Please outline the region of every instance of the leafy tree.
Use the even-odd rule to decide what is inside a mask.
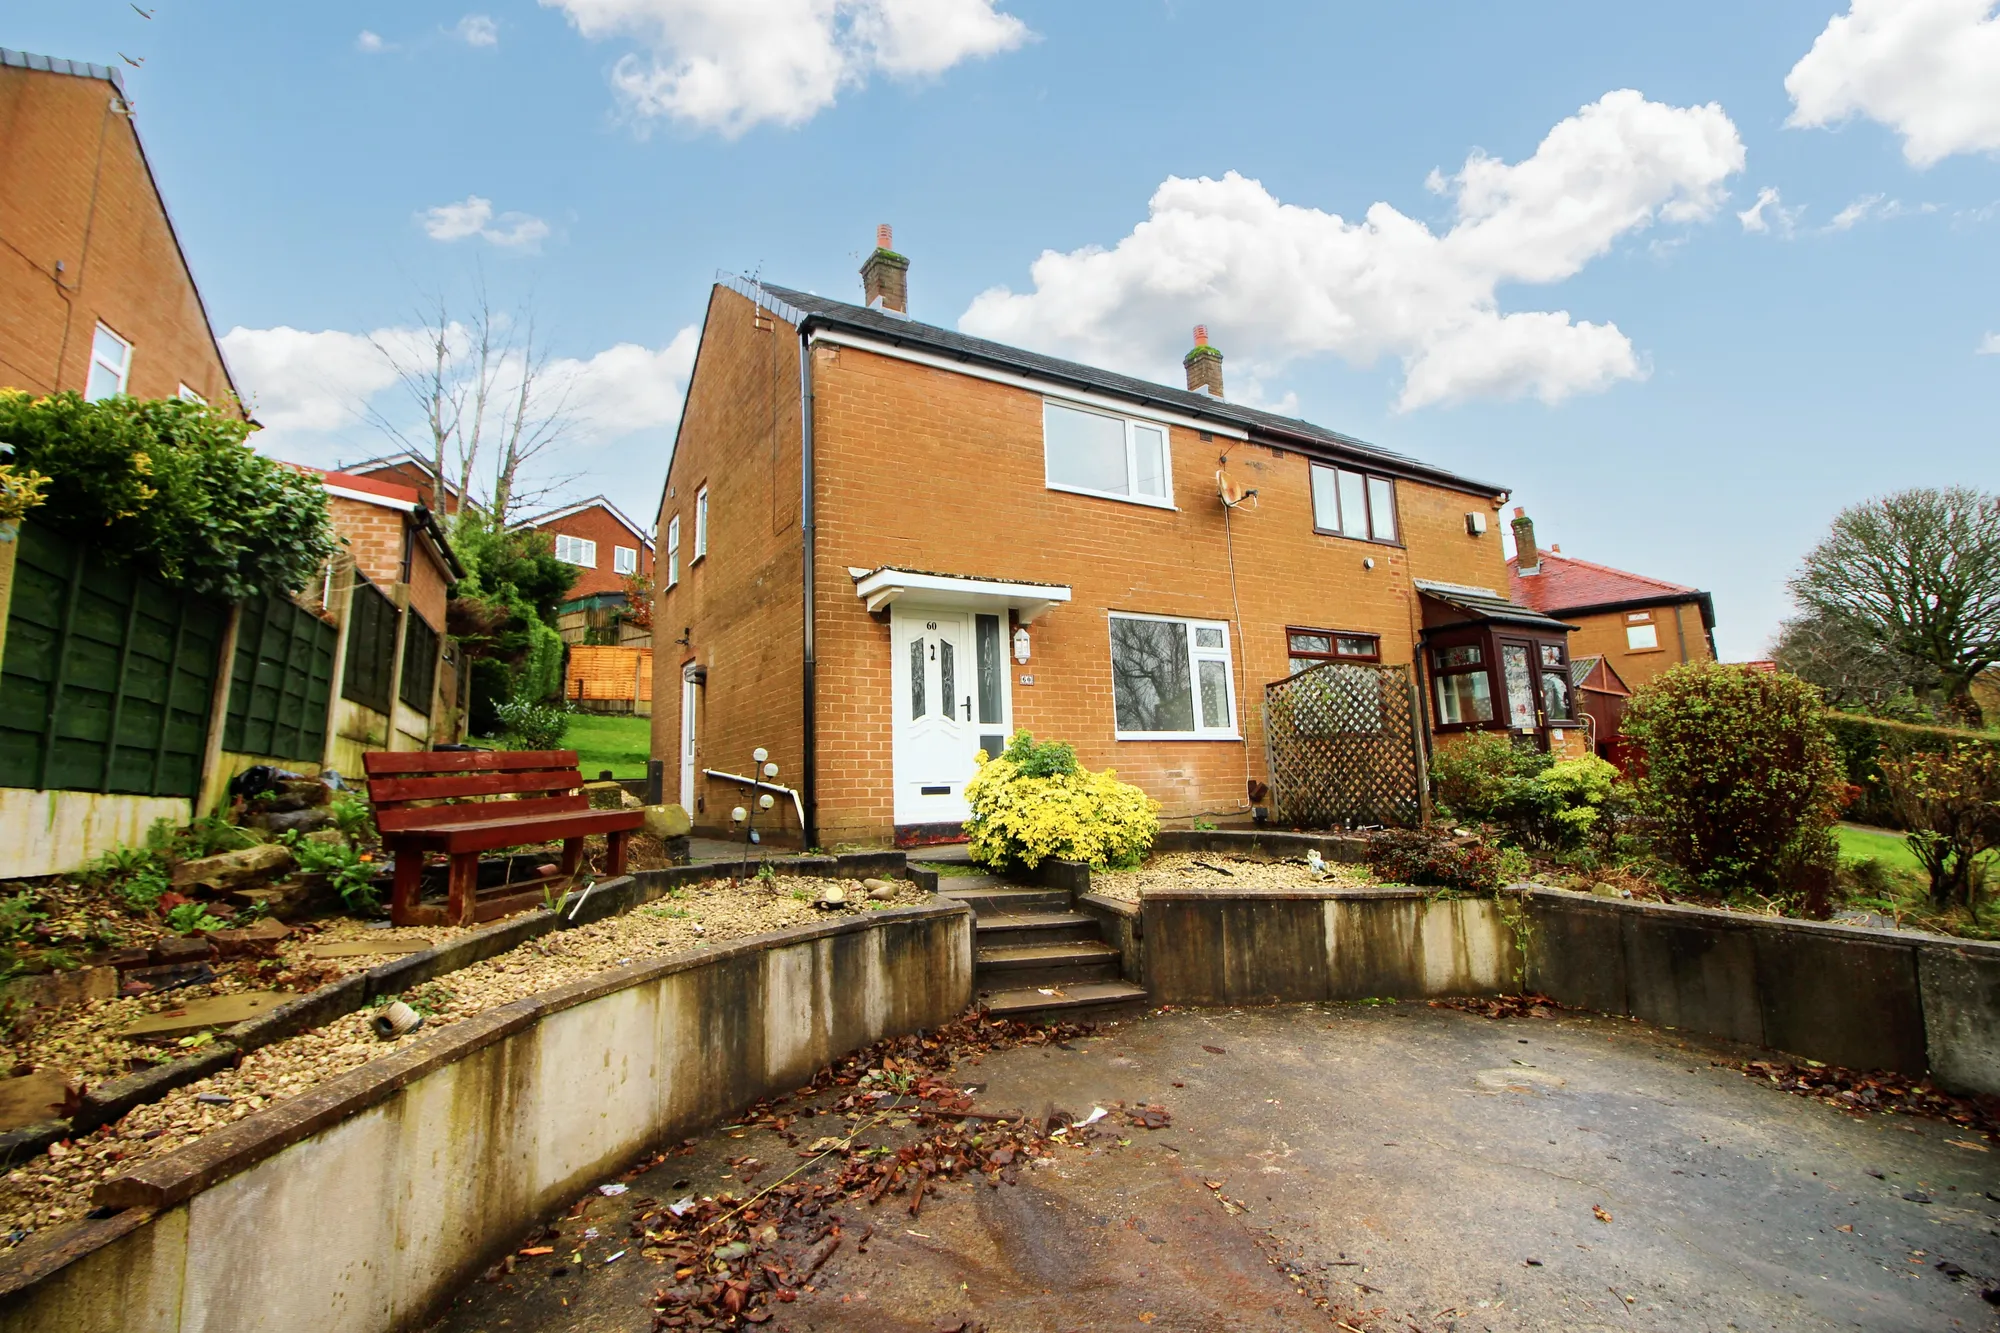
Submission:
[[[1994,496],[1963,487],[1907,490],[1844,510],[1789,584],[1801,609],[1842,628],[1866,645],[1920,665],[1924,676],[1912,682],[1921,698],[1939,694],[1947,710],[1971,726],[1983,725],[1981,710],[1971,694],[1972,682],[2000,661],[2000,504]]]
[[[472,727],[476,734],[490,734],[500,723],[499,704],[513,700],[537,703],[560,692],[562,644],[554,626],[560,604],[577,577],[577,568],[554,557],[552,539],[543,532],[501,529],[483,515],[464,514],[454,546],[468,575],[454,586],[448,609],[448,631],[459,639],[472,671]]]
[[[1644,749],[1645,772],[1638,785],[1638,805],[1661,855],[1700,887],[1729,895],[1745,888],[1783,892],[1829,868],[1834,854],[1830,832],[1845,786],[1841,764],[1823,715],[1824,703],[1816,688],[1794,676],[1716,663],[1689,663],[1675,667],[1636,690],[1624,719],[1622,732]]]
[[[1979,856],[2000,845],[2000,748],[1990,744],[1961,744],[1944,753],[1925,753],[1880,761],[1893,807],[1910,831],[1906,837],[1913,853],[1928,872],[1933,903],[1941,910],[1958,903],[1976,915],[1981,884]]]
[[[247,442],[253,427],[245,420],[196,402],[115,397],[88,403],[72,391],[35,399],[17,391],[0,391],[0,442],[14,446],[16,468],[48,478],[35,516],[95,542],[104,551],[143,560],[166,581],[198,593],[232,600],[304,588],[337,548],[321,484],[310,475],[257,453]]]

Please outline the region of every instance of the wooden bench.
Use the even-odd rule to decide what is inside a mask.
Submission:
[[[591,810],[574,750],[510,752],[380,752],[364,754],[369,794],[385,849],[395,856],[391,922],[398,926],[435,924],[472,925],[530,907],[542,902],[545,890],[572,880],[580,868],[585,836],[602,833],[607,839],[607,874],[624,873],[628,837],[643,825],[642,810]],[[509,883],[481,894],[477,881],[481,851],[560,840],[563,848],[557,874]],[[441,852],[449,858],[449,895],[446,909],[419,906],[422,871],[427,853]]]

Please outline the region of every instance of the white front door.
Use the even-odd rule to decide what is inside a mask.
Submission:
[[[681,703],[680,750],[680,803],[691,819],[694,814],[696,735],[696,724],[699,686],[696,680],[684,674]]]
[[[983,748],[993,755],[1005,746],[1012,709],[1005,659],[1005,614],[905,606],[900,602],[891,607],[893,703],[895,714],[893,765],[896,824],[961,823],[969,813],[963,789],[975,771],[975,755]]]

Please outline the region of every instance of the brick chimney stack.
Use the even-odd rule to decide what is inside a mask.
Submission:
[[[1516,562],[1517,572],[1524,575],[1539,573],[1540,561],[1533,520],[1526,516],[1523,507],[1516,506],[1511,524],[1515,540],[1517,557]]]
[[[1197,325],[1194,329],[1194,348],[1183,358],[1188,390],[1195,392],[1205,392],[1219,399],[1224,397],[1223,375],[1222,370],[1223,354],[1209,344],[1206,325]]]
[[[892,249],[893,236],[890,224],[880,224],[877,230],[877,248],[864,263],[860,271],[864,288],[864,303],[871,307],[877,306],[901,314],[907,314],[907,274],[910,260]]]

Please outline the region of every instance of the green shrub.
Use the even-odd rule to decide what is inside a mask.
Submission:
[[[1831,870],[1831,830],[1845,785],[1818,691],[1797,677],[1711,662],[1678,665],[1635,691],[1621,729],[1644,752],[1645,773],[1638,786],[1638,805],[1659,855],[1699,888],[1724,895],[1746,889],[1782,893],[1792,892],[1799,877]]]
[[[1458,836],[1445,826],[1410,829],[1385,829],[1370,835],[1366,851],[1368,864],[1377,877],[1387,883],[1476,892],[1491,891],[1500,883],[1501,855],[1476,838]]]
[[[1932,903],[1941,910],[1957,904],[1968,908],[1976,922],[1984,877],[1979,857],[2000,844],[2000,745],[1978,743],[1957,745],[1949,752],[1880,761],[1892,806],[1906,829],[1909,848],[1928,874]]]
[[[1592,755],[1557,761],[1544,752],[1515,744],[1510,738],[1492,733],[1475,733],[1439,747],[1430,767],[1437,796],[1455,819],[1499,825],[1513,843],[1550,851],[1574,850],[1596,835],[1609,835],[1615,816],[1627,802],[1616,767]]]
[[[335,828],[352,843],[359,844],[377,841],[379,836],[374,825],[371,806],[367,798],[357,793],[339,793],[334,796],[329,806]]]
[[[177,905],[167,912],[166,923],[170,930],[183,935],[227,928],[227,922],[209,913],[205,904],[190,902]]]
[[[551,750],[559,748],[574,711],[565,703],[547,705],[522,699],[499,705],[497,710],[500,720],[525,750]]]
[[[152,912],[161,897],[171,889],[171,883],[165,868],[156,863],[149,863],[130,874],[119,887],[119,893],[128,910],[141,915]]]
[[[1119,782],[1110,770],[1094,773],[1076,764],[1073,749],[1064,743],[1036,743],[1026,731],[1017,733],[1006,751],[984,762],[964,793],[972,812],[965,825],[972,859],[996,868],[1033,867],[1050,858],[1087,862],[1097,868],[1135,866],[1141,861],[1158,834],[1158,803],[1130,784]]]
[[[39,910],[39,898],[31,891],[23,891],[14,895],[0,898],[0,941],[11,942],[29,939],[35,925],[46,920],[46,913]]]
[[[1990,733],[1910,723],[1852,713],[1830,712],[1826,716],[1849,788],[1841,814],[1845,820],[1887,828],[1905,828],[1885,779],[1883,760],[1911,760],[1915,756],[1948,754],[1959,744],[1993,739]]]
[[[72,391],[36,398],[17,391],[0,391],[0,442],[14,445],[17,465],[48,477],[43,500],[33,517],[92,541],[100,550],[142,560],[169,583],[228,600],[300,590],[337,548],[323,487],[315,477],[257,453],[247,442],[252,425],[226,412],[178,399],[142,400],[119,396],[88,403]]]
[[[364,859],[362,853],[350,842],[344,839],[321,840],[302,836],[294,832],[283,836],[301,871],[306,873],[327,875],[329,885],[339,894],[346,909],[360,915],[373,915],[380,910],[380,898],[373,881],[380,867],[373,861]]]

